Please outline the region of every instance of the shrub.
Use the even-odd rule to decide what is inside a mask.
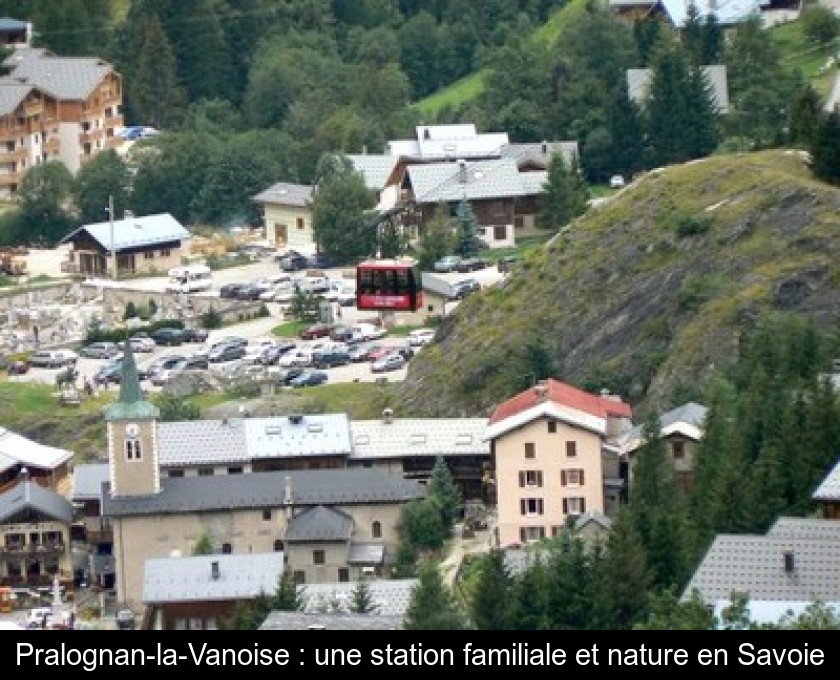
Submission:
[[[123,316],[123,320],[134,318],[138,316],[137,310],[134,302],[130,301],[125,305],[125,308]]]
[[[700,235],[708,232],[710,225],[710,219],[705,217],[689,216],[681,216],[676,223],[676,233],[679,238],[683,238],[696,235]]]
[[[203,328],[210,330],[221,328],[223,320],[221,314],[213,308],[211,308],[201,316],[201,324]]]

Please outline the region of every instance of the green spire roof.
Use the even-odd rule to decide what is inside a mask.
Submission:
[[[159,417],[159,411],[155,406],[146,400],[141,387],[134,355],[128,338],[124,344],[124,351],[123,355],[119,396],[118,401],[108,407],[105,413],[106,420],[118,420],[149,419]]]

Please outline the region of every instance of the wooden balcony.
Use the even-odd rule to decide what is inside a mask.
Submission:
[[[94,143],[95,141],[103,139],[105,135],[105,130],[102,128],[92,128],[85,132],[81,132],[79,136],[79,140],[81,144],[90,143]]]
[[[11,186],[19,184],[23,177],[23,173],[7,173],[5,174],[0,174],[0,186]]]
[[[0,164],[15,163],[22,161],[26,158],[27,150],[25,147],[19,147],[12,151],[8,151],[7,149],[0,147]]]
[[[123,127],[124,123],[124,119],[122,115],[117,115],[113,116],[105,116],[105,128],[119,128]]]
[[[25,103],[24,102],[23,109],[23,113],[24,117],[28,118],[36,116],[43,114],[44,110],[44,104],[42,101]]]
[[[105,148],[110,150],[111,149],[117,149],[121,147],[125,144],[125,140],[121,137],[113,136],[115,137],[108,137],[105,142]]]
[[[49,137],[43,145],[43,150],[48,153],[57,154],[60,150],[60,139],[57,137]]]

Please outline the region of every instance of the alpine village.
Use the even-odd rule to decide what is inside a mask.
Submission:
[[[835,0],[200,0],[0,0],[0,627],[12,629],[279,630],[520,630],[839,629],[840,614],[840,6]]]

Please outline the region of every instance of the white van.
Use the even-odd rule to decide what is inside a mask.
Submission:
[[[434,329],[417,329],[410,332],[408,337],[410,346],[423,346],[429,344],[434,339],[436,332]]]
[[[52,609],[49,607],[30,608],[25,623],[26,628],[30,629],[37,628],[46,628],[52,615]]]
[[[166,286],[166,292],[187,293],[209,290],[212,288],[212,270],[205,265],[191,265],[171,268],[168,273],[169,280]]]

